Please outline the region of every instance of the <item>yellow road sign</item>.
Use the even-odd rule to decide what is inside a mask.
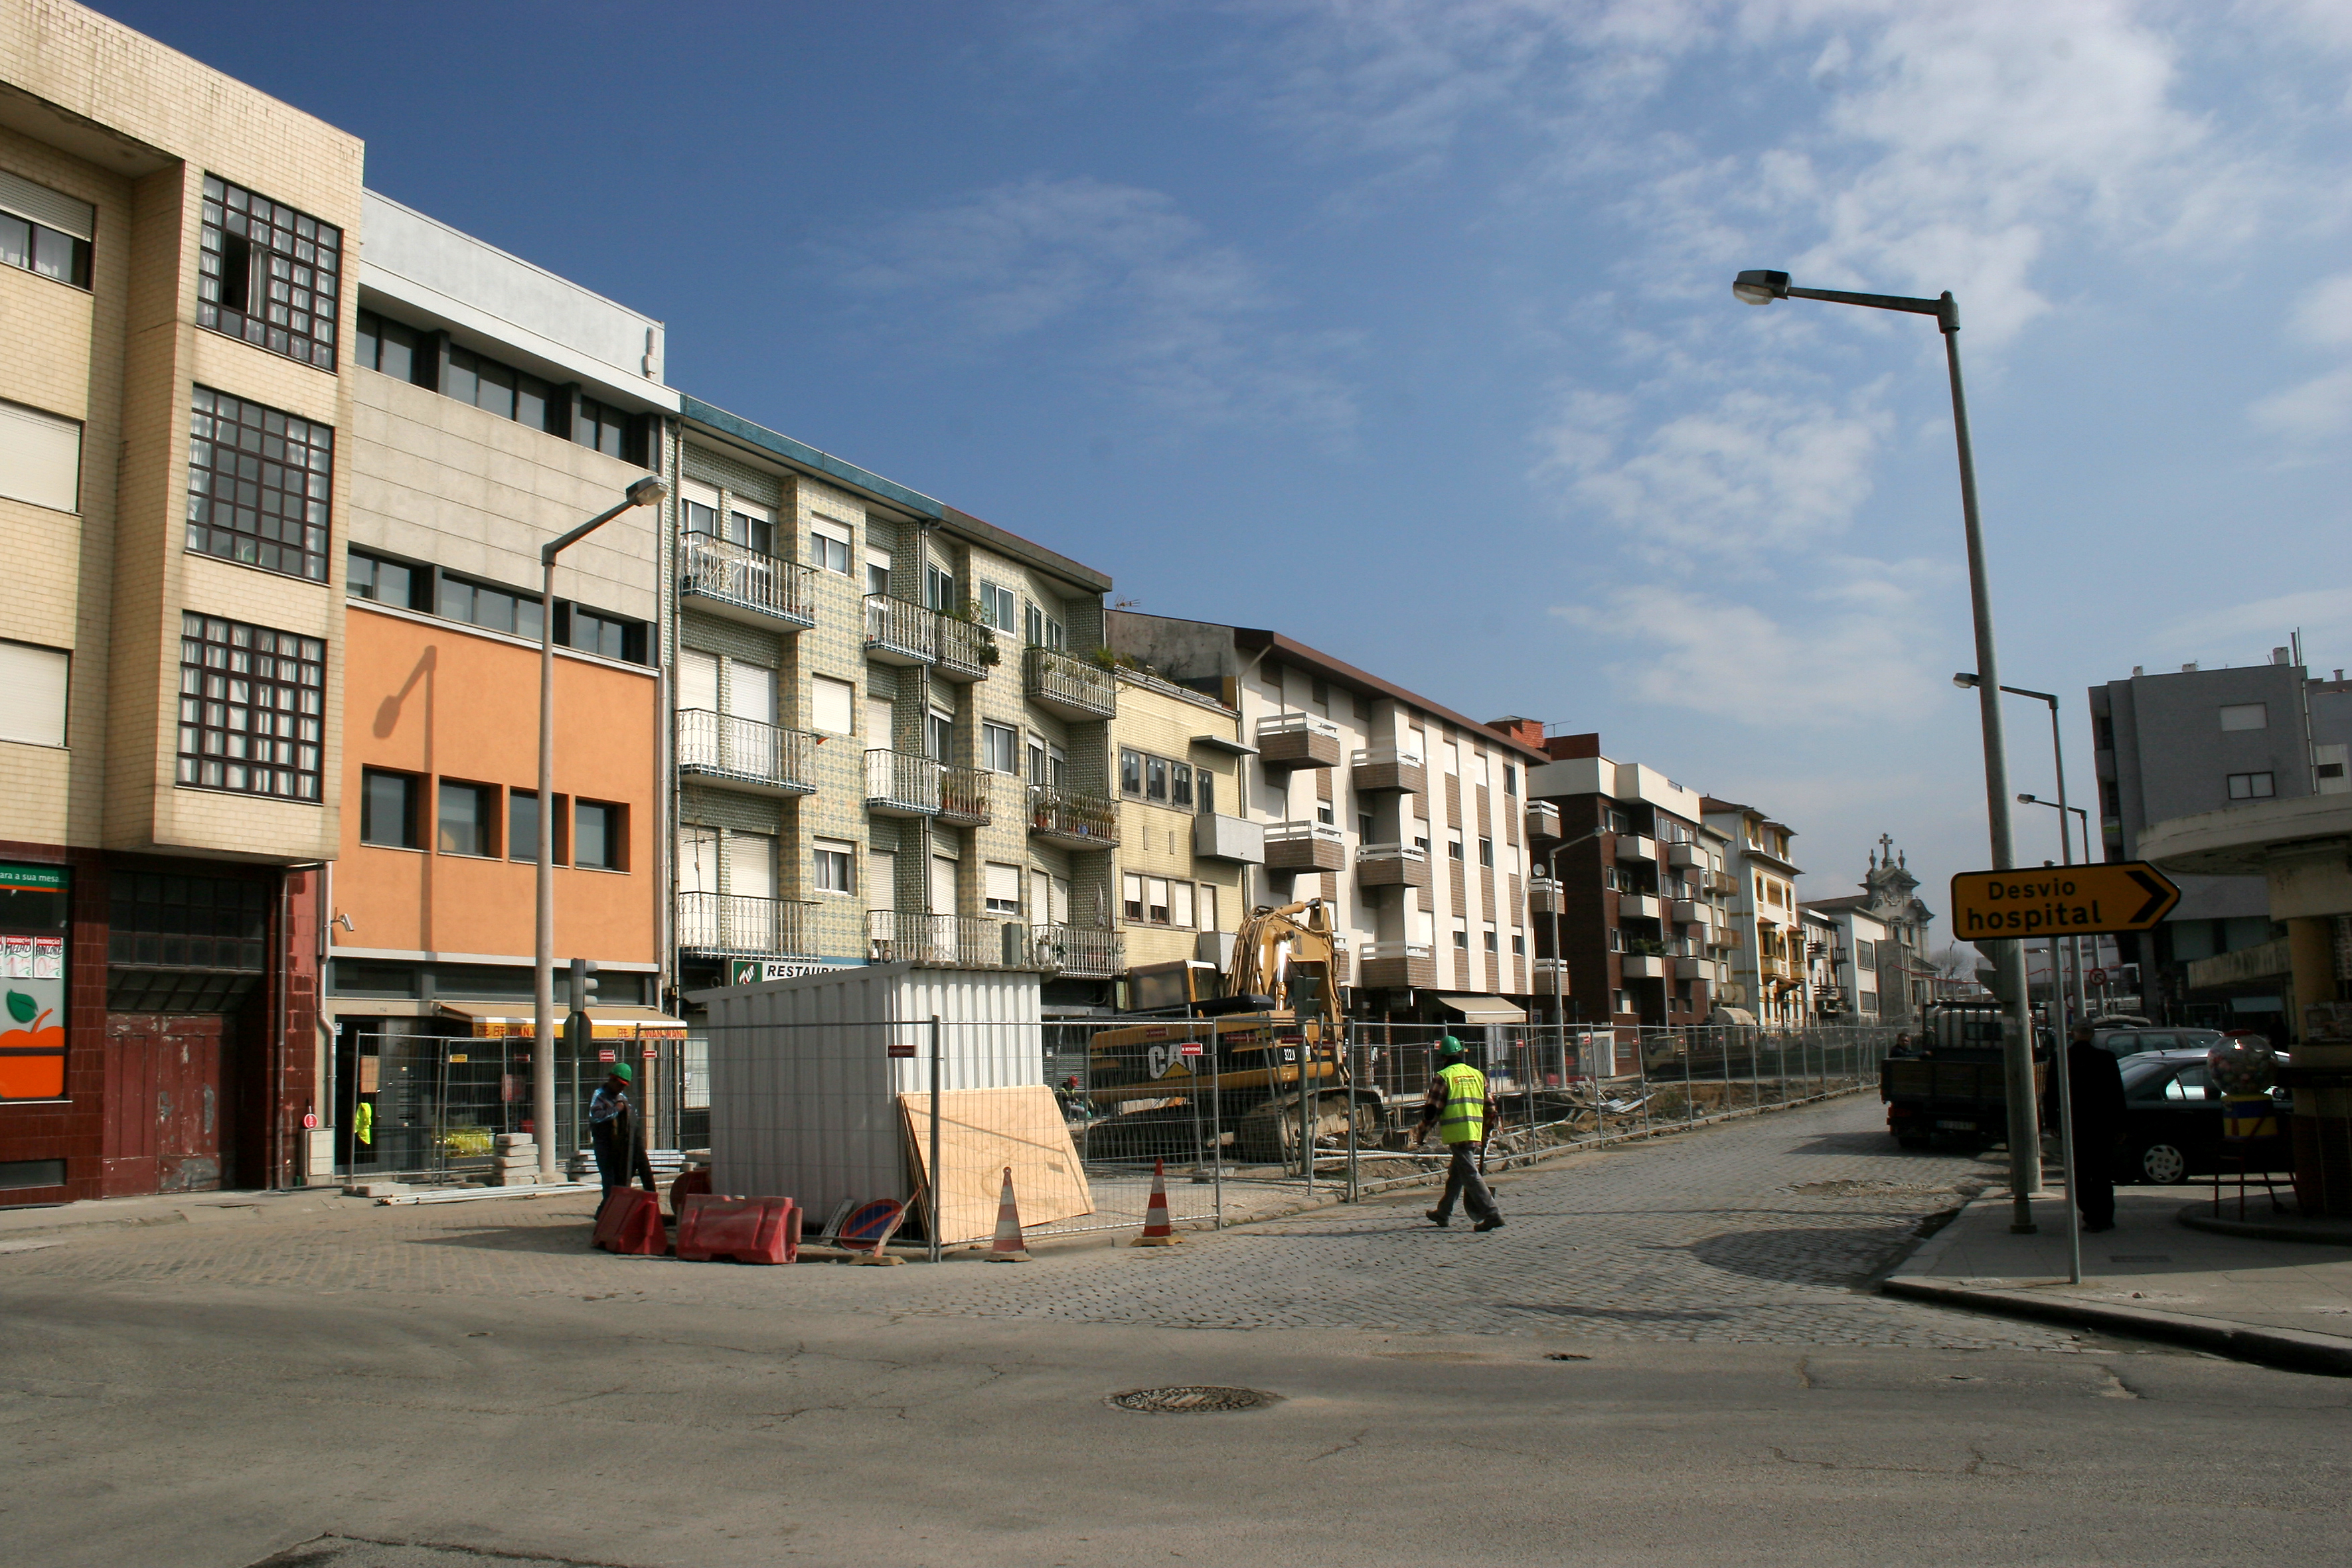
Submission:
[[[1951,879],[1952,928],[1960,939],[2128,933],[2152,930],[2179,902],[2180,891],[2174,883],[2143,861],[1958,873]]]

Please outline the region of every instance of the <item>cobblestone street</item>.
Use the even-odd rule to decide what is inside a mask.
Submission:
[[[210,1222],[82,1233],[0,1257],[6,1276],[121,1283],[632,1300],[678,1305],[1073,1321],[1150,1327],[1244,1330],[1273,1327],[1767,1343],[2046,1349],[2072,1343],[2063,1331],[1879,1297],[1853,1288],[1910,1246],[1921,1219],[1998,1177],[1993,1164],[1964,1157],[1898,1152],[1882,1131],[1875,1099],[1856,1097],[1583,1155],[1500,1181],[1507,1227],[1488,1235],[1428,1226],[1426,1188],[1208,1235],[1167,1250],[1084,1245],[1039,1249],[1038,1262],[1006,1268],[962,1258],[941,1268],[764,1270],[606,1257],[585,1248],[586,1198],[379,1208],[331,1199],[308,1211],[279,1205],[224,1211]]]

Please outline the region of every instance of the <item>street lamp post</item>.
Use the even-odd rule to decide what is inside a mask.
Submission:
[[[1559,931],[1560,906],[1564,901],[1564,890],[1557,871],[1557,857],[1565,850],[1599,837],[1606,829],[1598,827],[1591,832],[1554,847],[1546,856],[1547,873],[1552,884],[1551,908],[1549,916],[1554,977],[1553,996],[1555,1026],[1559,1031],[1563,1052],[1563,1069],[1565,1073],[1565,1012],[1564,954],[1561,949]]]
[[[1936,317],[1946,348],[1954,418],[1978,669],[1981,681],[1979,713],[1986,782],[1990,847],[1995,869],[2010,869],[2014,864],[2004,739],[1999,703],[1997,656],[1957,333],[1960,328],[1956,300],[1948,290],[1933,300],[1793,287],[1786,272],[1749,269],[1737,275],[1733,293],[1744,302],[1763,307],[1779,299],[1808,299]],[[2012,1193],[2011,1231],[2021,1235],[2035,1232],[2030,1200],[2041,1184],[2039,1131],[2033,1084],[2031,1019],[2021,947],[2013,940],[1997,943],[1993,964],[2010,996],[2008,1007],[2017,1037],[2006,1053],[2007,1114]]]
[[[553,892],[554,576],[558,554],[612,520],[635,508],[657,504],[669,493],[662,479],[648,474],[628,485],[624,500],[541,547],[542,567],[541,679],[539,724],[534,967],[533,1125],[541,1183],[552,1182],[555,1175],[555,1068],[553,998],[554,901]]]

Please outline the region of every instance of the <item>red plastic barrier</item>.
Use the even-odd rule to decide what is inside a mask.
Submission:
[[[669,1189],[669,1213],[674,1222],[682,1218],[684,1200],[688,1195],[711,1193],[710,1173],[707,1167],[683,1171],[672,1183]]]
[[[791,1197],[732,1197],[697,1194],[685,1196],[676,1252],[680,1260],[705,1261],[723,1258],[751,1264],[785,1264],[796,1262],[801,1226],[800,1211]]]
[[[668,1251],[667,1232],[656,1196],[634,1186],[615,1188],[601,1203],[593,1237],[593,1246],[622,1255],[660,1257]]]

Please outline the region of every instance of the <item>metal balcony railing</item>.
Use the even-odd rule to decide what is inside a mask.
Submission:
[[[904,665],[931,665],[939,659],[939,615],[922,605],[887,595],[867,595],[865,598],[865,647],[867,656],[882,662]]]
[[[1066,652],[1040,646],[1031,646],[1024,652],[1024,692],[1030,700],[1066,717],[1108,719],[1116,715],[1116,680],[1108,669]]]
[[[1040,838],[1075,847],[1115,847],[1119,842],[1118,804],[1109,797],[1031,785],[1028,791],[1030,832]]]
[[[683,537],[680,591],[715,606],[804,628],[815,626],[814,568],[707,535],[689,533]]]
[[[680,773],[755,786],[767,791],[797,794],[815,793],[812,763],[818,738],[811,733],[708,710],[688,709],[677,712],[677,765]]]
[[[940,764],[926,755],[873,748],[865,752],[865,796],[868,808],[880,814],[912,816],[936,816],[940,808]]]
[[[809,901],[698,891],[680,891],[676,898],[677,942],[682,951],[711,955],[802,955],[811,952],[816,905]]]
[[[940,764],[937,815],[940,820],[961,826],[982,826],[992,820],[989,774],[982,770]]]
[[[967,682],[986,679],[989,667],[1002,659],[995,634],[989,627],[950,616],[939,615],[935,633],[939,674],[943,678]]]
[[[1031,927],[1032,957],[1039,966],[1056,969],[1066,978],[1114,978],[1125,972],[1124,940],[1121,932],[1062,924],[1048,924]]]
[[[1032,964],[1028,928],[1021,923],[990,917],[971,917],[909,911],[873,910],[868,915],[869,957],[876,963],[908,963],[932,967],[976,969],[1025,968]]]

